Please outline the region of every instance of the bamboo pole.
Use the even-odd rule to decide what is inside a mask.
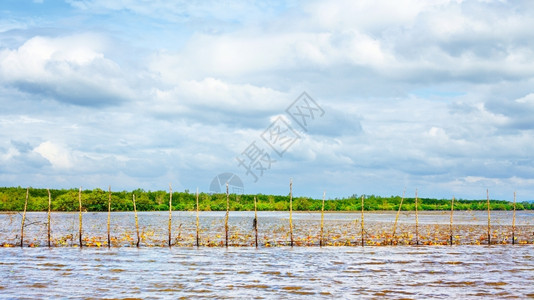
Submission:
[[[455,198],[453,195],[451,203],[450,221],[450,244],[452,247],[453,243],[453,220],[454,202]]]
[[[395,238],[396,229],[399,217],[401,210],[402,205],[404,200],[405,194],[405,189],[403,192],[403,196],[402,196],[398,211],[397,212],[393,229],[391,244],[393,244],[393,241]]]
[[[257,209],[257,199],[255,195],[254,197],[254,205],[255,213],[254,222],[255,236],[255,245],[257,249],[258,247],[258,226]]]
[[[48,197],[48,206],[47,225],[47,236],[48,246],[50,249],[51,245],[51,194],[49,189],[47,189]]]
[[[490,209],[490,202],[489,195],[489,191],[487,188],[487,204],[488,220],[487,235],[488,241],[488,245],[491,245],[491,226]]]
[[[516,193],[514,190],[514,194],[513,211],[512,229],[512,245],[515,245],[515,233],[516,225],[515,227],[516,219]]]
[[[361,200],[361,239],[362,247],[364,247],[364,195],[362,195]]]
[[[25,201],[23,214],[22,218],[21,229],[21,248],[23,248],[24,229],[25,220],[26,216],[27,206],[29,195],[29,188],[28,186]]]
[[[108,248],[112,247],[111,246],[111,241],[110,228],[111,210],[111,188],[112,187],[108,186],[108,207],[107,226],[107,230]]]
[[[418,230],[418,192],[416,188],[415,197],[415,209],[416,227],[416,245],[419,245]]]
[[[321,212],[320,230],[320,247],[324,246],[323,245],[324,222],[324,214],[325,198],[325,194],[326,192],[324,190],[323,195],[322,205]]]
[[[82,238],[82,230],[83,226],[82,221],[82,200],[81,202],[82,187],[80,187],[79,190],[78,201],[79,199],[79,245],[81,249],[83,247]]]
[[[225,220],[225,246],[228,247],[228,228],[229,210],[229,185],[227,181],[226,186],[226,200],[227,200]]]
[[[136,194],[132,194],[133,203],[135,219],[135,223],[137,236],[137,241],[136,246],[139,247],[140,243],[140,238],[138,222],[138,217],[136,208],[135,195]]]
[[[199,229],[199,195],[198,188],[197,186],[196,197],[196,244],[197,248],[198,248],[200,244]]]
[[[172,245],[172,187],[170,183],[169,186],[169,194],[170,192],[169,201],[169,214],[168,231],[168,246],[171,247]]]
[[[290,179],[290,200],[289,217],[290,237],[290,244],[292,248],[294,243],[293,236],[293,231],[292,214],[292,179]]]

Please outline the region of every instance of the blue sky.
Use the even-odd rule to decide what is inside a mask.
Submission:
[[[289,178],[293,178],[295,194],[320,198],[324,189],[330,198],[364,194],[387,195],[414,194],[416,189],[424,197],[480,199],[488,188],[492,198],[511,200],[516,190],[519,200],[534,199],[534,40],[534,5],[529,1],[379,1],[163,1],[45,0],[41,1],[1,1],[0,12],[0,186],[71,187],[161,190],[172,183],[174,190],[199,189],[208,193],[212,179],[223,172],[233,173],[242,179],[246,193],[287,194]],[[305,91],[325,114],[307,115],[307,128],[302,128],[285,110]],[[289,143],[291,136],[272,136],[275,129],[293,129],[298,138]],[[237,158],[249,160],[240,166]]]

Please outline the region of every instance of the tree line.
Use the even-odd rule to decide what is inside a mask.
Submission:
[[[137,209],[141,211],[168,211],[170,194],[166,191],[146,191],[142,189],[137,189],[133,191],[111,191],[111,211],[133,211],[133,205],[132,196],[135,195]],[[289,211],[289,196],[273,195],[266,195],[230,194],[230,211],[249,211],[254,210],[254,197],[257,197],[257,208],[261,211]],[[79,211],[78,189],[51,189],[51,211]],[[0,211],[23,211],[26,195],[26,188],[18,187],[0,187]],[[108,211],[109,192],[101,189],[82,190],[82,209],[86,211]],[[398,210],[402,198],[398,196],[387,197],[371,195],[366,195],[364,209],[369,211],[378,210]],[[325,201],[325,211],[361,211],[361,196],[353,195],[349,197]],[[226,211],[226,194],[217,194],[199,193],[199,210],[204,211]],[[172,192],[172,209],[179,211],[192,211],[196,209],[196,195],[187,191],[181,192]],[[46,189],[30,188],[27,211],[48,211],[48,193]],[[451,210],[451,199],[418,198],[418,210]],[[293,210],[300,211],[320,211],[322,206],[322,200],[305,197],[293,197]],[[487,210],[487,199],[475,200],[457,199],[454,203],[454,210]],[[502,200],[490,200],[490,210],[513,210],[513,203]],[[415,198],[404,198],[401,210],[406,211],[415,210]],[[515,205],[518,210],[534,210],[534,202],[522,202]]]

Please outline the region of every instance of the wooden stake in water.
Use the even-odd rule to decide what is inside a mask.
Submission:
[[[454,202],[455,198],[453,195],[451,203],[450,221],[450,244],[452,247],[453,243],[453,220]]]
[[[514,190],[514,194],[513,211],[512,229],[512,245],[516,244],[515,243],[515,230],[516,212],[516,193]]]
[[[227,181],[226,186],[226,201],[227,199],[225,222],[225,246],[228,247],[228,228],[229,210],[229,185]]]
[[[255,195],[254,198],[254,203],[255,215],[253,225],[254,225],[255,235],[255,245],[257,249],[258,247],[258,226],[257,209],[257,200]]]
[[[322,205],[321,212],[320,230],[320,247],[324,246],[323,245],[323,235],[324,229],[323,231],[324,225],[324,215],[325,197],[325,192],[324,190],[323,195]]]
[[[416,188],[415,197],[415,209],[416,227],[416,245],[419,245],[418,234],[418,192]]]
[[[401,210],[401,209],[405,195],[405,189],[403,192],[403,196],[402,196],[398,211],[397,212],[393,229],[391,244],[393,244],[393,240],[395,240],[396,229],[399,217]]]
[[[51,194],[49,189],[47,189],[48,197],[48,206],[47,225],[47,236],[48,246],[50,249],[51,245]]]
[[[289,214],[289,218],[290,236],[290,244],[292,248],[294,243],[293,236],[293,231],[292,214],[292,179],[290,179],[290,201]]]
[[[83,247],[82,238],[82,230],[83,226],[82,221],[82,200],[81,202],[82,187],[80,187],[79,190],[79,198],[78,196],[79,204],[79,245],[81,249]]]
[[[198,189],[197,187],[196,196],[196,244],[197,248],[198,248],[200,244],[199,229],[199,194]]]
[[[26,216],[27,206],[29,195],[29,188],[28,186],[25,201],[23,214],[22,218],[21,229],[21,243],[20,241],[21,248],[23,247],[24,229],[24,225]]]
[[[361,200],[361,242],[363,248],[364,246],[364,195],[362,195]]]
[[[488,220],[487,237],[488,241],[488,245],[491,245],[491,231],[490,206],[489,191],[487,188],[487,202]]]
[[[107,230],[108,248],[112,247],[111,246],[111,242],[110,229],[111,205],[111,188],[112,187],[108,186],[108,207],[107,226]]]
[[[134,213],[135,218],[135,222],[137,237],[137,241],[136,246],[139,247],[140,243],[140,238],[138,222],[138,217],[136,208],[135,195],[136,194],[132,194]]]
[[[172,187],[170,183],[169,186],[169,194],[170,192],[169,201],[169,214],[168,231],[168,246],[171,247],[172,245]]]

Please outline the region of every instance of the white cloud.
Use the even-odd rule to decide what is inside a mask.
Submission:
[[[348,64],[383,69],[391,62],[392,57],[382,49],[381,42],[369,36],[353,30],[345,30],[341,32],[328,32],[308,33],[304,32],[268,33],[258,37],[258,33],[254,31],[246,31],[238,34],[221,36],[201,35],[195,37],[181,53],[162,53],[153,58],[152,70],[158,73],[165,82],[171,83],[191,77],[200,79],[211,76],[237,78],[250,75],[254,77],[264,73],[272,75],[302,69],[311,69],[323,70],[330,67],[340,67]]]
[[[97,59],[102,59],[104,55],[100,52],[103,47],[103,43],[102,39],[95,35],[87,34],[63,38],[57,38],[33,37],[16,50],[4,50],[1,55],[2,61],[2,70],[3,76],[7,77],[8,74],[15,79],[27,78],[31,80],[38,80],[51,74],[46,69],[48,64],[54,64],[75,65],[81,67],[85,66]]]
[[[42,143],[33,150],[45,158],[51,163],[54,168],[63,169],[69,169],[74,165],[73,158],[71,151],[64,147],[49,141]]]
[[[161,111],[178,112],[185,108],[191,109],[197,106],[202,108],[223,111],[254,114],[258,111],[278,111],[286,107],[282,106],[287,102],[285,94],[267,87],[259,87],[248,84],[234,84],[226,82],[222,80],[208,77],[202,80],[190,80],[178,82],[171,90],[156,90],[155,100],[159,103],[153,108]],[[172,108],[176,105],[175,109]]]
[[[53,38],[36,36],[30,39],[17,49],[12,50],[6,49],[0,51],[0,77],[4,82],[12,85],[23,91],[40,95],[45,98],[49,98],[63,102],[89,106],[95,106],[119,102],[129,98],[135,98],[135,94],[130,87],[131,83],[126,82],[124,71],[116,63],[105,57],[103,51],[107,47],[105,39],[95,34],[80,34],[65,37]]]
[[[527,104],[531,106],[534,105],[534,93],[531,93],[521,98],[514,100],[518,103],[523,104]]]
[[[532,17],[511,13],[503,17],[491,5],[486,6],[453,1],[401,1],[385,4],[380,1],[337,1],[333,2],[314,2],[302,6],[306,17],[290,15],[285,16],[268,25],[255,25],[223,35],[200,33],[193,36],[185,48],[178,53],[163,52],[153,58],[152,70],[159,73],[165,82],[174,82],[190,78],[201,80],[208,77],[240,79],[246,77],[256,81],[286,74],[317,72],[317,78],[335,72],[343,72],[345,76],[362,81],[358,77],[362,70],[369,70],[377,83],[390,79],[419,83],[437,83],[462,81],[491,82],[534,76],[534,63],[529,58],[533,56],[532,44],[524,41],[533,39],[533,35],[519,26],[534,22]]]

